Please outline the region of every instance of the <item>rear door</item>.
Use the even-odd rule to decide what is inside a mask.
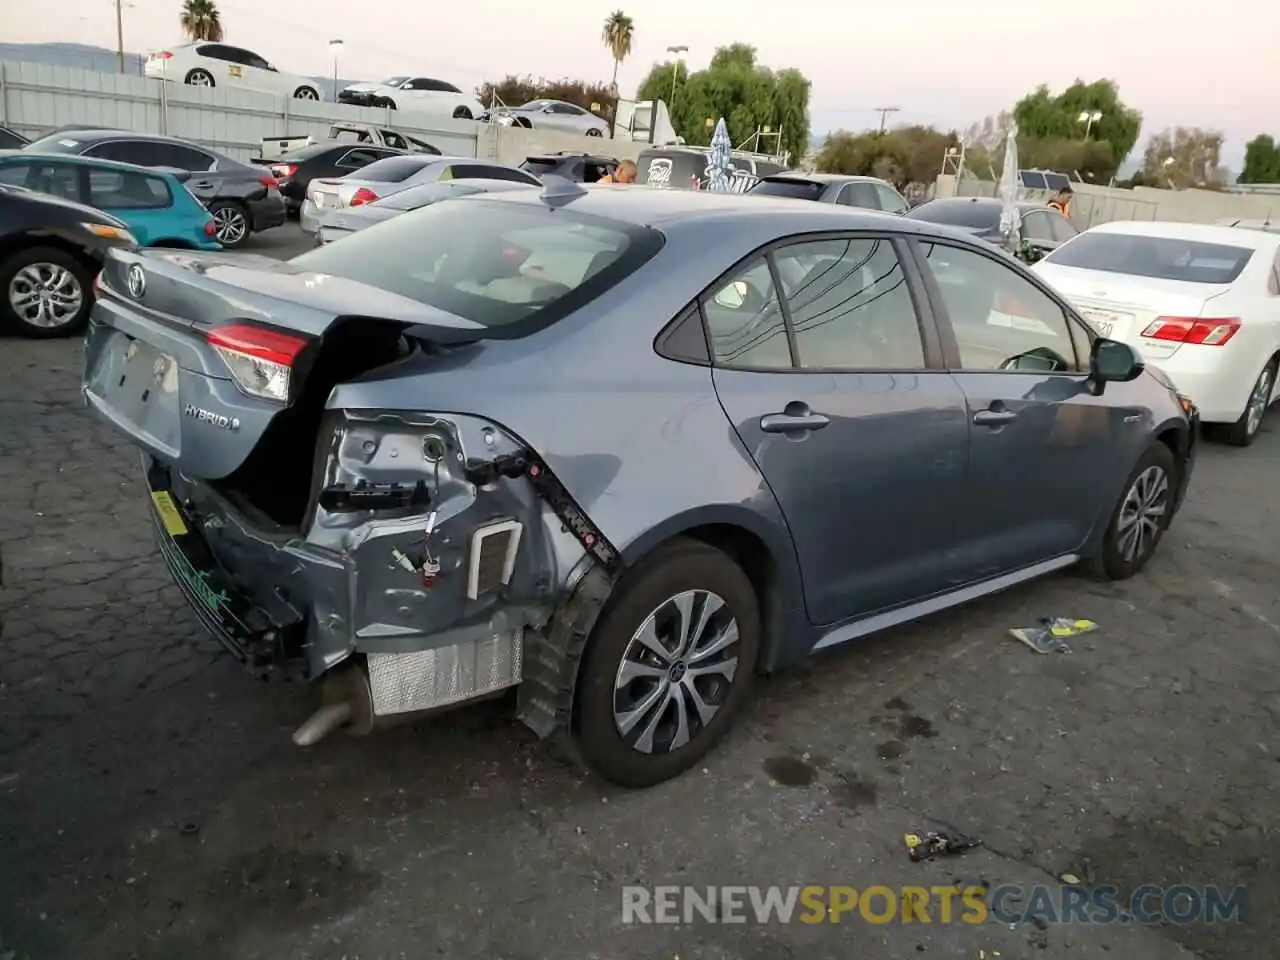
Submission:
[[[964,395],[945,369],[926,302],[920,298],[893,239],[863,234],[786,243],[757,257],[704,295],[700,302],[713,358],[713,378],[722,406],[777,498],[793,536],[804,579],[805,602],[810,620],[825,625],[925,597],[943,585],[943,560],[955,538],[968,435]]]
[[[1089,334],[1053,297],[1002,254],[948,244],[920,242],[918,247],[947,361],[967,400],[971,434],[966,490],[959,513],[965,523],[963,540],[947,566],[953,586],[1015,571],[1078,551],[1094,526],[1103,497],[1132,465],[1115,455],[1142,429],[1142,407],[1125,407],[1123,398],[1134,390],[1129,384],[1109,384],[1104,397],[1094,397],[1087,383]]]

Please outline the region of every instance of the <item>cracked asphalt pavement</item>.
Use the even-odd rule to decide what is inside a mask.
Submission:
[[[1280,433],[1274,427],[1247,451],[1204,444],[1187,506],[1144,575],[1114,586],[1065,574],[837,651],[762,685],[733,734],[700,770],[649,792],[619,792],[559,762],[495,703],[358,739],[338,735],[304,752],[288,738],[313,705],[303,687],[253,681],[204,635],[156,558],[135,451],[87,416],[78,393],[82,346],[77,340],[0,345],[0,531],[5,563],[5,631],[0,646],[0,958],[406,958],[729,960],[967,957],[1251,960],[1272,954],[1279,935],[1280,746],[1280,603],[1278,575]],[[895,923],[624,925],[623,885],[961,884],[1052,883],[1065,871],[1128,891],[1142,884],[1248,886],[1248,922],[1177,926]],[[1102,625],[1065,655],[1036,656],[1006,633],[1048,614],[1090,618]],[[902,834],[943,824],[983,839],[986,845],[954,858],[911,864]],[[292,242],[284,232],[266,247],[280,255]]]

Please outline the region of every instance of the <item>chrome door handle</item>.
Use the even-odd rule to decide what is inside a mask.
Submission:
[[[825,415],[810,412],[802,414],[789,414],[784,412],[767,414],[760,418],[760,429],[765,432],[772,433],[786,433],[811,431],[823,428],[829,424],[829,419]]]
[[[980,426],[995,427],[1006,425],[1017,418],[1017,412],[1006,410],[982,410],[973,415],[973,423]]]

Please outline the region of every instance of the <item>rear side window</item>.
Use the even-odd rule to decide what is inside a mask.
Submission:
[[[89,169],[88,174],[90,205],[104,209],[166,209],[171,204],[171,195],[167,183],[158,177],[112,170]]]
[[[1044,260],[1056,265],[1125,275],[1203,284],[1229,284],[1238,277],[1255,252],[1248,247],[1181,239],[1100,232],[1083,234],[1047,256]]]
[[[747,192],[753,195],[769,196],[810,200],[817,200],[823,192],[824,184],[811,181],[795,179],[779,179],[763,179]]]
[[[365,179],[383,182],[402,182],[420,171],[431,163],[429,159],[396,156],[383,159],[375,162],[363,168],[360,175],[361,179]]]
[[[839,200],[841,204],[865,209],[876,210],[881,209],[875,186],[871,183],[855,181],[847,184],[842,188]]]
[[[292,259],[292,264],[303,269],[350,279],[404,296],[489,328],[489,336],[520,337],[576,310],[641,267],[663,246],[659,231],[622,222],[541,207],[475,198],[455,203],[437,203],[401,215]]]
[[[528,172],[507,167],[494,165],[472,164],[457,164],[452,167],[452,180],[477,179],[489,179],[510,181],[533,184],[538,183],[537,178]]]
[[[875,190],[880,202],[880,207],[883,211],[896,214],[903,214],[908,208],[903,198],[893,190],[885,185],[877,184]]]
[[[1079,231],[1067,218],[1055,213],[1046,213],[1050,221],[1054,241],[1064,242],[1078,235]]]

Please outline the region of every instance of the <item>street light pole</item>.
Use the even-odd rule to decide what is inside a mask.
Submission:
[[[679,65],[683,54],[687,53],[688,47],[684,45],[674,45],[667,48],[667,52],[674,55],[672,84],[671,99],[670,103],[673,104],[676,92]]]
[[[340,39],[334,39],[329,42],[329,47],[333,60],[333,99],[336,103],[338,99],[338,59],[343,47],[343,41]]]
[[[1078,118],[1078,122],[1086,125],[1085,139],[1088,140],[1091,132],[1092,126],[1102,118],[1103,114],[1099,111],[1085,111],[1080,113]]]
[[[125,73],[124,58],[123,23],[123,0],[115,0],[116,23],[117,29],[117,47],[118,69],[119,73]]]

